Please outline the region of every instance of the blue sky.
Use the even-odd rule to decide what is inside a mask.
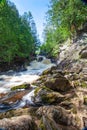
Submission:
[[[49,1],[51,0],[10,0],[10,1],[15,3],[16,6],[19,11],[19,12],[21,15],[25,12],[31,11],[32,14],[34,18],[36,25],[39,36],[42,41],[43,24],[44,22],[45,24],[45,14],[48,9]]]

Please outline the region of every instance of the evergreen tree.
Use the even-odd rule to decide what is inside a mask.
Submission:
[[[3,62],[8,62],[9,64],[17,58],[31,58],[31,55],[34,55],[37,47],[38,45],[38,41],[36,28],[35,23],[33,19],[32,15],[29,11],[29,13],[24,13],[24,15],[20,16],[18,11],[13,3],[8,0],[3,0],[1,1],[0,2],[0,63]]]
[[[51,55],[55,55],[53,54],[55,51],[53,50],[57,50],[56,52],[58,52],[58,49],[59,44],[63,43],[63,42],[69,38],[72,38],[73,36],[77,36],[82,28],[83,28],[85,22],[87,22],[87,6],[80,0],[51,0],[50,3],[49,9],[46,16],[46,21],[47,21],[44,32],[45,45],[42,45],[45,47],[41,47],[45,50],[45,48],[47,48],[50,44],[50,48],[49,48],[45,51],[49,52],[47,53],[51,52]],[[57,49],[54,48],[57,47]],[[52,50],[54,51],[51,51]]]

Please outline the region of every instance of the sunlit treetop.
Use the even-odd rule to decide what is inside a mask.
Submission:
[[[0,0],[0,7],[3,7],[6,1],[7,0]]]
[[[0,0],[0,4],[6,2],[6,0]]]

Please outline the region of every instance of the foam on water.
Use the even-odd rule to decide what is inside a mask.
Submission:
[[[32,100],[33,95],[34,97],[34,92],[35,90],[34,89],[26,95],[24,96],[23,97],[20,103],[15,107],[13,108],[16,109],[20,108],[26,105],[28,106],[29,105],[34,105],[33,101]]]
[[[55,65],[56,64],[52,64],[50,60],[51,59],[46,59],[44,56],[43,59],[41,62],[39,62],[35,60],[30,63],[30,66],[27,67],[27,71],[17,72],[12,72],[11,75],[9,74],[0,75],[0,93],[4,93],[5,91],[5,93],[11,90],[9,89],[14,86],[20,85],[24,83],[30,83],[30,84],[34,81],[38,79],[40,74],[45,70]]]
[[[26,71],[18,72],[9,71],[5,73],[2,75],[0,75],[0,93],[8,93],[13,86],[17,86],[20,85],[24,83],[28,83],[33,84],[31,83],[38,79],[40,74],[45,70],[53,66],[55,66],[55,64],[52,64],[50,60],[51,59],[46,59],[44,56],[43,59],[41,62],[37,62],[40,60],[37,61],[35,60],[30,63],[30,66],[27,66],[27,70]],[[11,104],[7,104],[7,105],[3,103],[1,104],[0,105],[0,112],[4,112],[9,110],[16,109],[23,107],[27,105],[35,105],[33,101],[32,100],[33,95],[34,97],[34,93],[35,89],[33,89],[37,86],[32,86],[31,84],[32,90],[32,91],[27,94],[28,95],[23,96],[21,100]]]
[[[34,95],[34,90],[31,91],[31,92],[26,95],[22,98],[23,102],[26,102],[28,104],[33,104],[32,98]]]

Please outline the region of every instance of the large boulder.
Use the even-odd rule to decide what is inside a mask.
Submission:
[[[46,70],[48,71],[44,71],[40,78],[36,81],[35,85],[40,86],[46,86],[46,87],[58,92],[64,92],[70,90],[72,88],[70,82],[69,81],[65,76],[65,72],[60,71],[62,70],[57,70],[57,68],[55,67],[51,67],[53,68]]]
[[[30,116],[26,115],[22,115],[24,116],[13,117],[8,119],[9,118],[5,118],[1,120],[0,121],[0,128],[5,128],[7,130],[38,130],[36,125]]]
[[[67,91],[71,89],[71,86],[68,80],[63,76],[60,75],[52,78],[47,78],[46,82],[44,82],[44,85],[49,88],[55,91],[62,92],[63,92]]]
[[[29,115],[34,114],[35,111],[36,113],[37,107],[28,106],[30,107],[28,108],[26,107],[12,110],[6,112],[0,113],[0,119],[7,118],[15,117],[16,115],[16,117],[25,115]]]
[[[42,106],[44,107],[40,107],[37,111],[36,113],[41,117],[43,117],[42,120],[41,124],[45,127],[46,130],[50,130],[50,128],[53,130],[52,128],[55,128],[55,130],[61,130],[59,129],[64,130],[80,130],[81,125],[81,121],[79,117],[77,115],[75,116],[69,111],[68,111],[61,107],[57,106],[50,106],[52,107],[48,106]]]
[[[46,104],[44,105],[48,104],[46,105],[51,104],[57,104],[63,101],[65,98],[63,95],[57,92],[55,92],[48,88],[44,87],[38,87],[40,88],[36,88],[34,92],[35,96],[33,98],[33,102],[36,104],[41,104],[39,105]]]

